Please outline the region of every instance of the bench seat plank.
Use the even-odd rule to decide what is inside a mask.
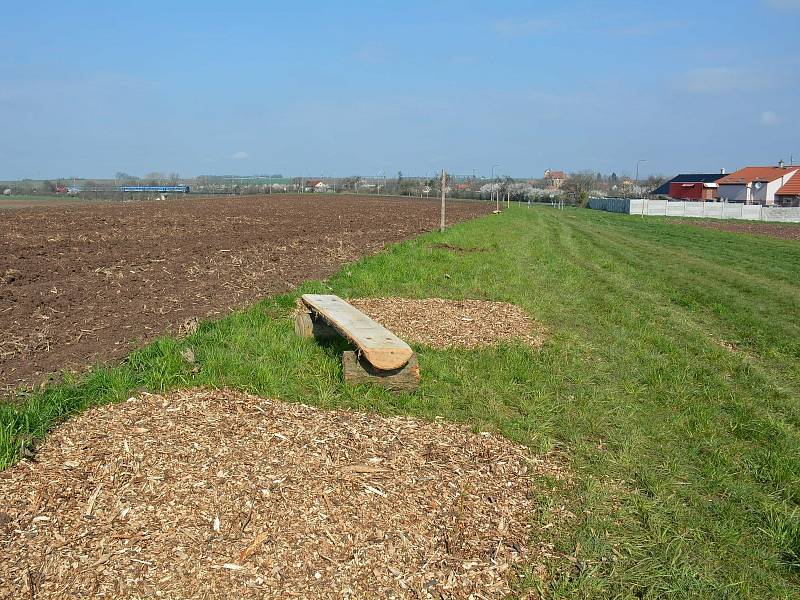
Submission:
[[[354,307],[335,295],[304,294],[301,299],[310,309],[356,346],[368,362],[378,369],[387,370],[397,369],[404,366],[414,353],[411,347],[391,332]]]

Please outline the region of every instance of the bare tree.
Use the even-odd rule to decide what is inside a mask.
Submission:
[[[651,192],[659,187],[665,183],[669,179],[662,175],[650,175],[644,183],[643,185],[648,192]]]
[[[579,173],[574,173],[569,175],[561,187],[565,197],[569,204],[583,207],[588,203],[589,193],[594,188],[595,178],[593,173],[583,172]]]
[[[139,177],[123,172],[117,172],[115,175],[115,180],[120,184],[133,183],[137,181]]]
[[[163,174],[159,172],[152,172],[145,175],[144,178],[148,184],[153,185],[159,185],[164,178]]]

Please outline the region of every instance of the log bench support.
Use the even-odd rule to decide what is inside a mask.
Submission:
[[[299,337],[308,338],[312,337],[319,341],[325,341],[333,339],[340,336],[336,330],[325,323],[324,320],[317,318],[309,311],[304,311],[300,310],[296,313],[294,331]]]
[[[415,353],[408,361],[402,368],[391,370],[383,370],[377,369],[364,359],[359,357],[355,351],[344,351],[342,357],[344,380],[353,384],[372,383],[396,391],[413,391],[418,387],[420,378],[419,364]]]
[[[356,384],[371,383],[393,390],[413,390],[418,386],[420,378],[419,365],[416,355],[408,345],[391,332],[348,303],[334,295],[313,295],[307,294],[302,297],[295,319],[295,331],[298,336],[309,337],[322,341],[341,335],[355,346],[356,350],[343,352],[343,372],[345,381]]]

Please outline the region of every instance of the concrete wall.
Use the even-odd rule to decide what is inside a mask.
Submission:
[[[635,215],[732,219],[795,222],[800,222],[800,208],[774,207],[736,203],[658,200],[640,199],[591,198],[588,205],[591,209]]]
[[[763,213],[763,220],[768,221],[797,222],[800,222],[800,207],[765,207]]]

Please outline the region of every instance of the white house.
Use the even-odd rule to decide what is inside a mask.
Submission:
[[[718,180],[718,196],[722,201],[771,206],[776,204],[775,197],[776,193],[785,186],[787,182],[795,176],[800,168],[796,166],[788,167],[782,165],[775,167],[747,167],[739,170]]]

